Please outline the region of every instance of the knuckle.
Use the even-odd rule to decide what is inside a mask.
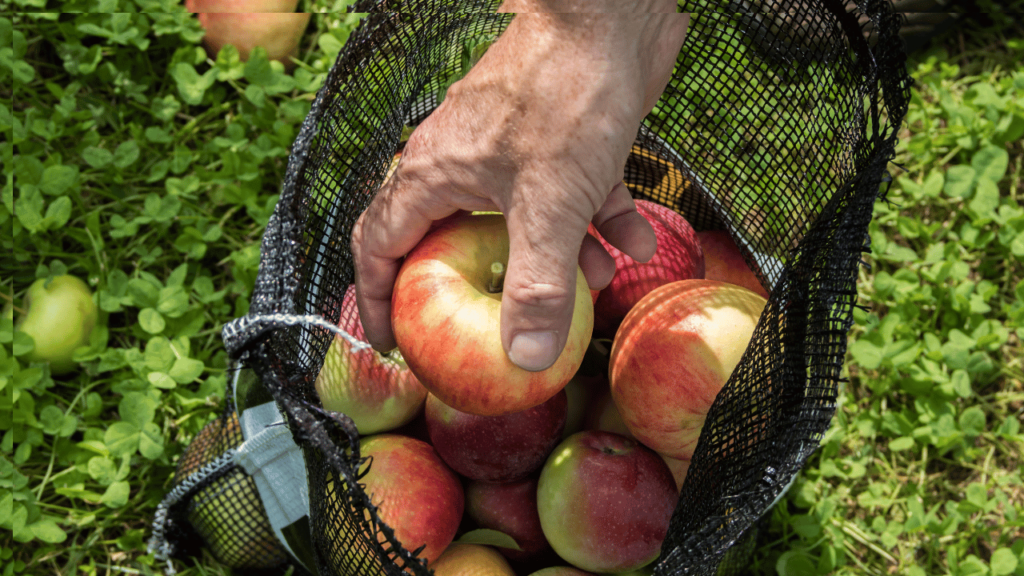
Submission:
[[[565,306],[572,300],[573,295],[567,287],[549,283],[533,282],[523,282],[505,286],[503,298],[508,298],[528,311],[532,310],[545,311]]]

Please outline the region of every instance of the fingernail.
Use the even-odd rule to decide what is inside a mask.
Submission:
[[[541,371],[551,366],[558,357],[556,335],[555,331],[538,331],[536,332],[523,332],[518,334],[513,338],[508,355],[510,360],[519,367],[529,371]]]

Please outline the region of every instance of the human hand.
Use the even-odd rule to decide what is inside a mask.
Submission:
[[[622,181],[625,162],[644,116],[652,109],[668,81],[686,31],[688,15],[674,13],[675,1],[657,6],[671,14],[635,11],[627,14],[526,13],[537,1],[505,2],[503,9],[519,11],[507,29],[463,79],[450,87],[443,103],[415,130],[404,148],[399,166],[356,223],[352,237],[359,311],[369,342],[381,352],[395,347],[390,318],[392,289],[403,257],[426,235],[432,223],[463,210],[501,211],[506,217],[510,239],[510,253],[502,296],[501,341],[511,361],[527,370],[542,370],[554,363],[565,344],[572,315],[577,263],[592,290],[607,286],[615,272],[614,262],[597,240],[585,232],[591,222],[611,245],[641,262],[651,258],[657,245],[652,228],[638,212]],[[619,6],[614,0],[586,3],[590,11],[599,5]]]

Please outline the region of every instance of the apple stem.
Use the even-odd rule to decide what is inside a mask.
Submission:
[[[498,293],[502,291],[505,274],[505,266],[500,262],[492,262],[491,267],[492,277],[487,289],[491,293]]]

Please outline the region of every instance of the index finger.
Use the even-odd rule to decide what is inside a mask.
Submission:
[[[368,341],[377,351],[386,352],[396,347],[391,327],[391,300],[394,283],[401,265],[401,260],[424,236],[435,218],[422,210],[422,195],[408,189],[403,193],[399,186],[400,179],[396,173],[384,186],[356,222],[351,238],[351,247],[355,270],[356,299],[360,317]]]
[[[354,262],[357,305],[368,342],[378,351],[386,352],[395,348],[396,344],[391,326],[391,301],[394,285],[403,259],[429,231],[434,223],[456,213],[461,209],[494,209],[493,202],[480,198],[453,199],[452,184],[433,175],[428,170],[400,166],[385,183],[355,224],[351,238],[351,248]]]

